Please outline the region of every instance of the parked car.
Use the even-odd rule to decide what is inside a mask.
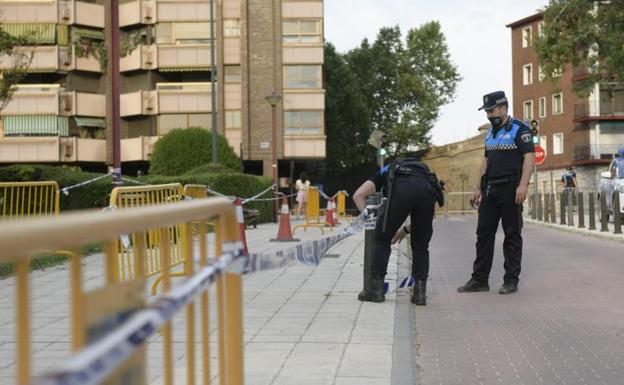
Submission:
[[[609,166],[608,171],[605,171],[600,174],[600,196],[606,196],[607,211],[609,218],[614,212],[614,207],[613,203],[615,194],[619,194],[620,208],[620,215],[624,218],[624,158],[619,158],[613,160]]]

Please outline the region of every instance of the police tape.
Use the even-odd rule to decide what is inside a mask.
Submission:
[[[112,176],[112,173],[108,173],[85,181],[79,183],[71,186],[65,187],[60,190],[65,196],[69,195],[69,191],[73,189],[87,185],[110,176]]]
[[[247,255],[243,254],[241,241],[224,245],[225,254],[212,264],[203,268],[179,286],[153,299],[146,308],[136,311],[117,329],[102,339],[90,345],[70,358],[60,369],[35,381],[32,385],[97,385],[110,375],[123,363],[152,335],[162,326],[171,320],[174,314],[186,305],[194,300],[214,282],[217,276],[225,272],[248,274],[260,271],[285,267],[292,262],[298,262],[308,266],[318,266],[322,258],[334,245],[362,229],[366,218],[361,215],[354,219],[350,225],[339,234],[325,237],[271,253],[254,253]]]

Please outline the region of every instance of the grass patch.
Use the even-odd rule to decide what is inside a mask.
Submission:
[[[68,257],[63,255],[43,254],[44,255],[39,255],[33,258],[30,263],[31,271],[44,269],[62,264],[68,261]],[[0,279],[6,278],[13,275],[14,271],[14,263],[0,263]],[[86,245],[81,248],[81,253],[85,256],[102,252],[102,246],[98,244],[94,245]]]

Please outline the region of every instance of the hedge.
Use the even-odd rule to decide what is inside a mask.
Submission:
[[[179,183],[184,184],[203,184],[209,186],[212,190],[217,191],[223,194],[243,197],[251,197],[271,186],[272,182],[271,178],[239,173],[217,174],[206,174],[201,174],[174,176],[149,175],[142,178],[141,181],[151,184]],[[259,209],[261,213],[259,223],[273,221],[273,204],[270,200],[266,202],[251,202],[244,207]],[[271,194],[267,193],[263,198],[271,198]]]
[[[228,167],[218,163],[209,163],[192,169],[189,171],[184,173],[183,175],[211,174],[217,174],[224,173],[222,174],[233,173],[240,173],[240,171],[232,169]]]
[[[68,187],[104,174],[85,172],[76,167],[57,167],[42,165],[15,165],[0,168],[0,181],[5,182],[32,181],[55,181],[59,184],[60,188]],[[60,202],[61,210],[71,210],[107,207],[109,202],[109,195],[113,187],[111,178],[107,177],[87,185],[76,188],[69,191],[69,195],[60,194]]]
[[[180,175],[200,166],[210,163],[212,158],[212,133],[204,128],[196,128],[174,129],[165,135],[155,143],[154,150],[151,159],[149,173],[160,175]],[[234,170],[241,170],[241,161],[229,144],[226,138],[217,134],[217,151],[219,163],[228,167]]]

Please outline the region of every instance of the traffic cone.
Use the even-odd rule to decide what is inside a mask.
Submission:
[[[340,225],[338,218],[337,211],[336,201],[334,197],[331,198],[332,210],[332,216],[334,225],[336,226]]]
[[[325,221],[325,225],[329,227],[335,227],[334,217],[332,213],[332,198],[328,198],[326,212]]]
[[[280,212],[279,225],[278,231],[277,238],[269,240],[275,242],[297,242],[301,240],[293,238],[290,223],[290,213],[288,204],[288,200],[285,196],[282,203]]]
[[[246,239],[246,227],[244,221],[244,216],[241,198],[236,198],[234,203],[236,208],[237,219],[239,224],[240,233],[241,237],[241,241],[243,244],[243,249],[245,254],[249,254]]]

